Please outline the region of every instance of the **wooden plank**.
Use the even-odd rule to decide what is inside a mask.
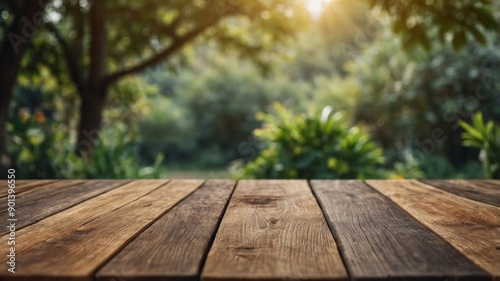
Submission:
[[[393,181],[369,180],[367,183],[389,198],[416,219],[453,246],[468,258],[488,272],[496,279],[500,278],[500,208],[455,195],[414,180],[408,181],[403,180]]]
[[[234,186],[235,182],[226,180],[209,181],[178,205],[158,220],[129,244],[103,268],[97,273],[97,280],[181,280],[198,280],[202,263],[206,256],[211,241],[215,233]]]
[[[16,179],[15,182],[15,187],[16,195],[18,195],[26,191],[31,190],[44,185],[51,184],[52,184],[58,181],[56,180],[20,180]],[[5,179],[1,181],[0,192],[0,197],[6,197],[7,195],[7,186],[8,184],[7,179]]]
[[[500,180],[480,180],[479,179],[480,183],[484,183],[493,188],[500,188]]]
[[[466,198],[500,207],[500,188],[497,188],[493,185],[485,181],[457,180],[424,180],[423,183],[436,187],[443,190]]]
[[[16,244],[16,256],[20,257],[16,265],[17,270],[14,277],[26,280],[39,280],[43,277],[47,280],[92,280],[94,272],[130,241],[178,202],[195,190],[203,182],[198,180],[184,181],[180,180],[168,182],[163,180],[137,180],[79,204],[73,207],[42,220],[17,232],[17,241],[23,242]],[[12,275],[7,275],[7,256],[1,257],[0,276],[5,279],[12,280]],[[7,235],[0,238],[0,244],[6,245]]]
[[[322,280],[347,280],[347,275],[335,242],[318,205],[306,181],[263,180],[259,181],[244,180],[239,182],[229,204],[218,231],[213,245],[208,255],[202,274],[202,280],[272,280],[295,279]]]
[[[311,181],[312,188],[325,214],[326,218],[335,237],[351,277],[355,280],[375,280],[392,279],[423,280],[429,278],[439,279],[444,277],[454,280],[470,279],[479,280],[489,280],[489,275],[447,243],[420,224],[385,197],[360,181]]]
[[[70,207],[124,184],[130,180],[104,180],[76,181],[64,180],[44,185],[23,193],[16,195],[16,217],[17,221],[16,226],[17,230]],[[6,228],[0,230],[0,235],[4,235],[10,231]],[[6,216],[7,209],[0,210],[0,216]]]
[[[74,186],[83,184],[86,180],[61,180],[53,182],[47,184],[30,186],[30,187],[19,192],[16,186],[16,196],[18,199],[22,196],[33,196],[32,199],[37,199],[36,195],[43,196],[49,196],[58,193],[62,192],[68,188]],[[30,202],[22,200],[18,200],[17,206],[24,204],[29,204]]]

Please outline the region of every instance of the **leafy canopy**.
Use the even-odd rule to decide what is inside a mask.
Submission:
[[[466,42],[472,39],[482,43],[486,43],[485,31],[492,31],[496,32],[500,26],[493,13],[494,6],[499,4],[492,0],[407,0],[403,1],[399,0],[369,0],[371,7],[377,7],[389,16],[392,26],[393,32],[401,36],[406,48],[410,48],[419,44],[424,46],[428,51],[431,47],[432,38],[438,38],[442,43],[446,43],[450,40],[455,49],[458,50],[465,46]]]

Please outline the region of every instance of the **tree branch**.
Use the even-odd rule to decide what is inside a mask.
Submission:
[[[90,44],[90,64],[88,76],[88,87],[91,94],[95,94],[100,93],[105,94],[104,88],[105,84],[103,84],[106,75],[107,51],[107,41],[106,18],[105,10],[106,2],[105,0],[100,0],[98,1],[94,1],[90,11],[90,33],[91,37]]]
[[[163,51],[144,61],[136,65],[126,69],[120,70],[107,76],[105,80],[106,85],[113,83],[120,78],[127,75],[139,72],[149,67],[157,64],[164,60],[173,54],[177,51],[187,43],[191,41],[208,29],[216,24],[220,21],[221,17],[215,16],[203,24],[181,36],[174,38],[175,39],[170,46]]]

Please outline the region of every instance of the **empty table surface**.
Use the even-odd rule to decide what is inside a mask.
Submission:
[[[403,180],[239,180],[66,180],[16,181],[15,207],[9,211],[7,181],[1,183],[0,195],[4,207],[0,210],[6,226],[1,229],[0,244],[4,250],[1,259],[0,280],[289,280],[500,280],[500,181],[482,180],[451,180],[429,181]]]

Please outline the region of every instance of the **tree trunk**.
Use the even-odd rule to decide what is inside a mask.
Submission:
[[[32,38],[36,35],[37,31],[41,26],[44,9],[49,0],[42,0],[40,1],[26,1],[26,4],[17,11],[14,20],[5,34],[0,50],[0,143],[0,167],[4,168],[8,167],[12,164],[10,159],[6,153],[6,124],[8,116],[8,110],[12,97],[22,58]]]
[[[9,167],[12,165],[10,157],[6,153],[7,148],[6,143],[6,125],[9,106],[11,100],[14,87],[17,75],[18,68],[17,70],[15,66],[11,68],[7,67],[11,65],[6,59],[5,52],[0,52],[0,61],[6,62],[0,65],[0,162],[1,169]]]
[[[101,127],[102,119],[102,114],[104,109],[106,98],[106,89],[104,88],[97,92],[87,92],[82,95],[80,110],[80,120],[78,130],[78,136],[75,151],[78,155],[88,157],[91,155],[95,146],[95,142]]]
[[[105,81],[107,57],[107,34],[105,22],[105,0],[94,1],[90,13],[90,32],[91,36],[90,51],[90,64],[88,78],[83,89],[79,90],[81,98],[80,121],[78,131],[78,136],[75,151],[78,155],[88,157],[92,154],[95,145],[95,141],[99,133],[101,126],[102,118],[106,97],[108,87]]]

